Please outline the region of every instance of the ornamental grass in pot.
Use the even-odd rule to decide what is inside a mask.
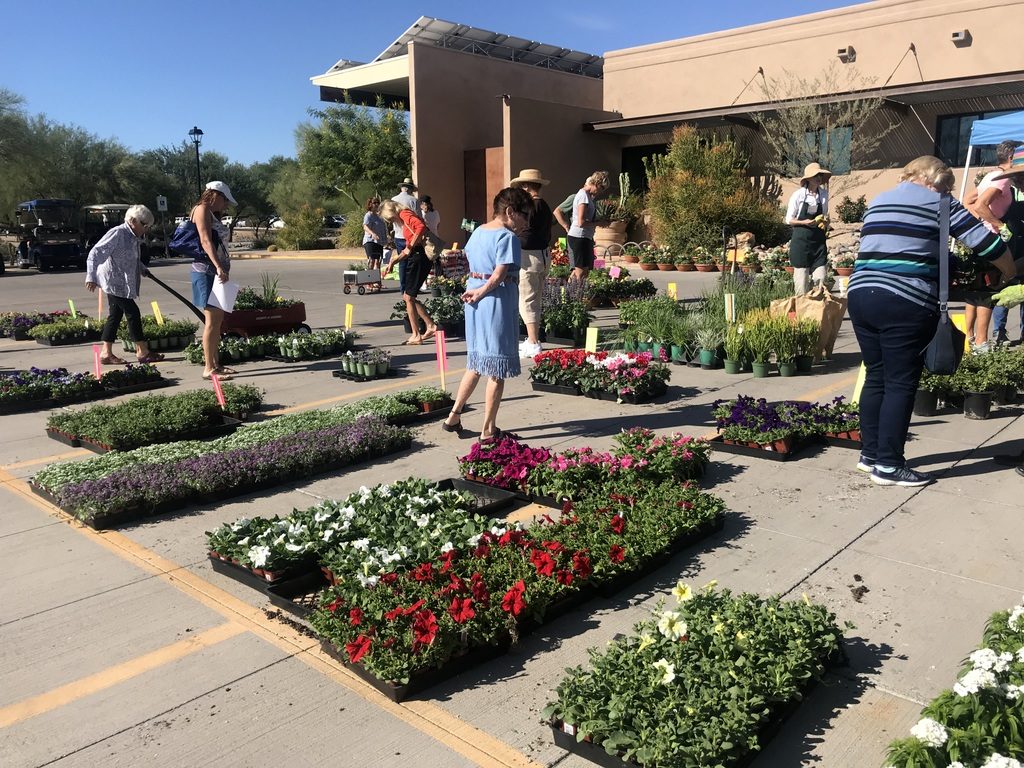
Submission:
[[[740,374],[743,367],[743,360],[746,353],[746,342],[742,325],[737,323],[730,323],[726,329],[724,340],[725,358],[724,365],[726,374]]]

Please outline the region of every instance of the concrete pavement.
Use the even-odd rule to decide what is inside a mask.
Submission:
[[[1004,407],[982,423],[952,413],[914,423],[908,452],[919,467],[942,474],[938,483],[923,489],[877,488],[854,469],[855,452],[833,447],[786,464],[715,453],[708,483],[732,510],[724,530],[612,600],[594,600],[529,637],[507,656],[469,671],[401,706],[391,703],[321,654],[315,641],[265,613],[266,603],[253,591],[213,572],[206,563],[203,532],[242,515],[281,513],[388,479],[413,475],[451,478],[470,443],[430,425],[418,435],[414,449],[375,466],[364,466],[218,505],[196,507],[101,534],[79,527],[26,493],[24,480],[48,462],[88,456],[44,437],[45,413],[0,417],[0,555],[6,568],[0,599],[0,749],[5,765],[269,765],[464,766],[588,765],[556,749],[538,716],[565,667],[586,662],[586,650],[630,629],[681,576],[699,584],[714,579],[736,591],[805,593],[857,626],[848,633],[851,666],[832,674],[799,709],[754,765],[878,766],[890,739],[907,734],[923,703],[953,682],[961,660],[977,645],[987,615],[1017,602],[1024,589],[1015,543],[1021,539],[1020,478],[990,459],[1024,441],[1020,407]],[[813,377],[759,380],[674,366],[669,395],[658,403],[635,407],[531,392],[526,375],[509,383],[498,423],[534,444],[607,446],[620,428],[637,425],[701,435],[711,431],[710,402],[739,394],[818,399],[852,392],[859,356],[847,323],[832,363],[816,367]],[[233,272],[243,284],[259,285],[259,272],[281,273],[281,293],[303,299],[313,327],[337,326],[350,302],[364,342],[391,347],[402,375],[375,385],[377,390],[438,381],[432,347],[404,348],[401,325],[387,319],[398,292],[361,296],[341,294],[341,264],[334,260],[267,259],[235,263]],[[263,386],[272,407],[287,408],[360,397],[370,388],[330,377],[332,363],[246,363],[235,381]],[[57,310],[71,297],[89,312],[81,273],[8,272],[0,281],[0,310]],[[0,368],[61,365],[88,371],[93,356],[88,345],[52,348],[0,339]],[[178,381],[177,390],[202,387],[201,370],[172,353],[160,369]],[[695,273],[647,273],[661,288],[673,279],[684,296],[695,296],[715,278]],[[165,315],[186,318],[189,311],[151,283],[144,284],[144,302],[157,298]],[[187,292],[187,265],[155,265],[159,278]],[[463,366],[464,345],[449,343],[452,389]],[[613,324],[613,311],[600,311],[599,324]],[[464,423],[478,428],[479,415],[469,412]]]

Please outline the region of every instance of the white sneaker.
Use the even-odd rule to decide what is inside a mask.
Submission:
[[[532,343],[527,340],[520,345],[520,356],[524,358],[531,358],[541,353],[542,347],[540,343]]]

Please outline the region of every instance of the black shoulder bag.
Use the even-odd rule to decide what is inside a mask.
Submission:
[[[957,369],[964,353],[966,336],[951,321],[948,311],[949,281],[949,249],[950,199],[948,194],[943,194],[940,201],[939,218],[939,320],[935,335],[926,348],[924,354],[924,364],[928,371],[936,375],[952,375]]]

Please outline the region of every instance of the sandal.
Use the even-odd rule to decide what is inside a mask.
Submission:
[[[434,337],[438,329],[436,325],[427,328],[421,338],[422,340],[426,340]]]
[[[443,431],[451,433],[461,433],[464,429],[464,428],[461,422],[461,418],[454,424],[449,424],[447,418],[442,422],[441,427]],[[449,416],[452,415],[460,416],[461,411],[457,413],[453,411]]]
[[[99,362],[103,365],[127,365],[126,361],[113,354],[107,357],[101,357]]]
[[[151,352],[144,356],[136,359],[139,364],[149,364],[163,361],[166,357],[160,353]]]
[[[402,345],[422,345],[422,337],[416,337],[415,339],[411,338],[403,342],[402,341]]]
[[[236,375],[237,371],[229,367],[225,366],[219,366],[214,370],[221,378],[225,375]]]
[[[202,378],[208,381],[212,381],[212,376],[216,375],[219,381],[227,381],[232,379],[232,375],[227,373],[222,373],[215,370],[212,374],[202,373]]]

